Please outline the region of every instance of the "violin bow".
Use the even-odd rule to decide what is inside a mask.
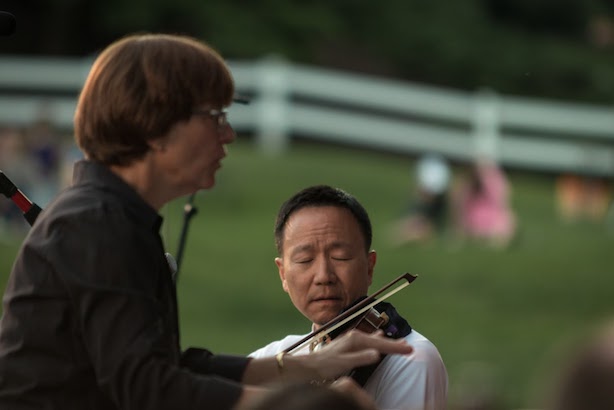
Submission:
[[[300,350],[312,340],[317,339],[333,331],[362,314],[374,306],[411,284],[418,276],[406,272],[386,285],[370,296],[364,299],[359,303],[332,319],[317,330],[312,332],[303,338],[284,350],[284,353],[289,354],[294,351]],[[389,291],[391,287],[404,280],[403,282],[395,288]],[[384,295],[377,299],[376,297],[387,291]]]

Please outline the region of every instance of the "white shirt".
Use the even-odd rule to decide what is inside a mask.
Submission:
[[[446,368],[436,347],[424,336],[412,329],[411,333],[404,338],[415,350],[409,355],[387,355],[366,382],[364,388],[374,400],[379,409],[400,410],[445,410],[447,401],[448,380]],[[251,353],[249,357],[260,358],[273,356],[307,336],[305,335],[290,335],[281,340],[275,341]],[[303,349],[295,354],[307,354],[309,349]]]

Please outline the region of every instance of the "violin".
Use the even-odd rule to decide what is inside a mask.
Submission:
[[[390,319],[386,313],[378,311],[375,307],[371,307],[367,311],[351,321],[348,322],[318,339],[312,341],[309,345],[310,351],[316,351],[320,349],[337,337],[353,329],[357,329],[363,332],[370,334],[387,325]],[[366,297],[361,297],[346,309],[342,313],[358,303]]]
[[[282,352],[285,354],[292,354],[313,343],[322,340],[332,339],[331,335],[335,337],[359,326],[366,329],[370,333],[374,332],[386,323],[386,317],[375,309],[371,310],[374,306],[396,293],[410,284],[417,278],[417,275],[405,273],[392,281],[370,296],[366,297],[344,311],[339,315],[287,348]],[[398,286],[390,291],[389,289],[396,285]],[[343,326],[339,333],[335,331]],[[378,298],[377,297],[387,291],[387,293]]]
[[[367,333],[373,333],[379,329],[386,329],[386,336],[393,337],[393,331],[397,330],[395,324],[388,325],[391,319],[386,312],[386,306],[382,301],[407,286],[416,279],[417,275],[405,273],[370,296],[360,298],[334,318],[316,330],[283,351],[281,354],[291,354],[309,345],[310,352],[316,351],[324,347],[335,338],[353,329],[357,329]],[[385,356],[382,356],[379,361],[371,365],[357,368],[350,371],[346,376],[352,377],[359,385],[363,386],[369,377]],[[313,380],[312,384],[326,384],[334,380]],[[401,317],[401,320],[408,329],[402,336],[406,335],[411,331],[411,327]],[[379,298],[378,296],[401,281],[397,287]],[[398,316],[392,308],[392,316]]]

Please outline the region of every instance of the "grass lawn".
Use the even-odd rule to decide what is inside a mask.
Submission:
[[[486,390],[496,395],[507,409],[539,406],[545,385],[554,375],[567,346],[578,341],[584,333],[614,315],[614,270],[613,266],[614,236],[601,225],[587,223],[565,224],[556,217],[554,199],[554,180],[549,176],[512,173],[513,204],[519,218],[520,237],[509,250],[494,250],[471,244],[460,245],[446,238],[425,244],[397,247],[389,239],[389,229],[407,203],[412,182],[411,161],[398,156],[297,143],[284,157],[261,156],[247,140],[230,146],[230,153],[218,175],[218,186],[211,191],[198,193],[194,201],[198,211],[190,225],[178,287],[183,345],[205,346],[216,352],[245,354],[288,333],[306,333],[310,325],[294,308],[281,288],[274,263],[273,222],[280,203],[296,191],[310,184],[325,183],[343,188],[357,196],[369,211],[374,225],[374,248],[379,252],[372,292],[404,272],[419,274],[417,281],[389,299],[415,328],[433,341],[439,348],[449,371],[451,405],[467,394],[481,394]],[[163,233],[169,251],[175,253],[183,222],[182,208],[185,198],[165,206]],[[0,287],[4,288],[18,245],[17,240],[13,243],[0,243]]]

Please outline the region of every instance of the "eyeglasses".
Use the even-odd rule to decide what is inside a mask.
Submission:
[[[193,111],[193,115],[200,115],[208,117],[213,118],[217,126],[218,131],[223,131],[229,124],[227,116],[228,116],[228,112],[224,110],[211,109],[209,110],[197,110]]]

